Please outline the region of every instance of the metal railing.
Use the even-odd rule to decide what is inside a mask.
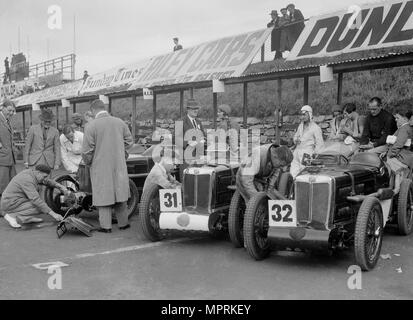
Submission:
[[[29,71],[29,79],[37,79],[40,77],[52,75],[60,73],[64,74],[63,75],[63,79],[68,80],[75,80],[75,68],[76,58],[75,54],[70,54],[43,62],[28,67]],[[23,62],[13,66],[13,69],[24,68],[29,62]],[[2,73],[0,79],[2,82],[6,73]]]

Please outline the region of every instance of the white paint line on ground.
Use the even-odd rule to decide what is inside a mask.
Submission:
[[[127,252],[136,251],[152,248],[164,246],[174,243],[178,243],[197,240],[203,239],[203,237],[199,237],[195,238],[184,238],[166,241],[153,243],[149,243],[141,245],[132,246],[120,248],[112,250],[102,252],[90,253],[78,254],[73,257],[68,257],[54,260],[56,261],[71,260],[94,257],[101,255],[107,255]],[[51,263],[49,262],[43,262],[41,263],[33,264],[30,266],[41,265],[46,265]]]

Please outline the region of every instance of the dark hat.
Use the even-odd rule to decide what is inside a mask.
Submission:
[[[51,168],[46,165],[40,164],[35,167],[35,171],[36,170],[40,172],[45,173],[49,175],[51,172]]]
[[[47,109],[43,109],[42,108],[41,113],[39,116],[40,120],[45,121],[53,121],[54,117],[52,110]]]
[[[82,119],[82,115],[78,113],[74,113],[72,116],[72,119]]]
[[[14,106],[12,107],[16,108],[15,103],[12,101],[8,99],[5,99],[2,103],[3,107]]]
[[[277,15],[278,13],[278,11],[276,10],[272,10],[270,14],[270,15],[274,15],[272,14]]]
[[[174,37],[173,40],[177,40],[178,42],[179,38],[175,37]]]
[[[337,112],[343,112],[343,108],[339,105],[334,105],[332,108],[332,113]]]
[[[285,8],[280,9],[280,11],[288,10],[286,6]]]
[[[94,100],[91,104],[90,108],[93,109],[105,109],[105,105],[103,101],[99,99],[95,99],[97,100]]]
[[[198,109],[200,108],[200,104],[194,99],[188,99],[187,104],[187,109]]]
[[[287,8],[292,7],[294,7],[295,9],[295,5],[291,3],[287,5]]]

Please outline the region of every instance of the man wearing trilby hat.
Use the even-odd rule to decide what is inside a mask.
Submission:
[[[39,117],[41,123],[37,125],[33,125],[29,130],[26,140],[24,155],[25,167],[27,168],[42,164],[46,165],[50,168],[56,170],[60,167],[61,162],[60,145],[59,131],[50,125],[54,119],[54,116],[52,111],[48,109],[43,109]]]

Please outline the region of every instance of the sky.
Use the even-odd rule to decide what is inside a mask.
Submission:
[[[18,32],[20,28],[20,50],[29,57],[30,65],[53,58],[74,52],[74,15],[76,20],[76,52],[77,57],[76,70],[77,78],[81,77],[85,69],[90,75],[107,70],[113,67],[172,51],[173,45],[172,37],[179,37],[182,45],[188,47],[211,40],[264,28],[270,19],[269,12],[274,9],[278,11],[292,0],[275,1],[262,0],[115,0],[0,0],[0,60],[3,61],[5,57],[18,52]],[[294,0],[296,7],[302,11],[306,18],[348,8],[348,6],[380,1],[354,0],[327,1],[323,0]],[[59,5],[62,10],[62,28],[51,30],[48,26],[49,15],[48,8],[53,5]],[[1,64],[0,73],[4,72],[3,62]]]

